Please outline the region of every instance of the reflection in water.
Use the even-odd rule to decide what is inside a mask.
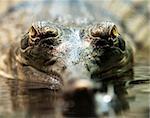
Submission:
[[[70,90],[70,89],[66,91],[64,99],[66,104],[67,104],[66,107],[68,108],[62,108],[66,110],[64,110],[64,115],[68,117],[75,117],[73,116],[80,117],[93,117],[113,115],[113,113],[117,115],[118,114],[119,114],[123,111],[125,111],[129,109],[129,104],[126,98],[128,94],[126,88],[125,83],[128,81],[133,79],[133,71],[131,70],[130,72],[126,73],[126,75],[120,78],[115,78],[115,77],[99,82],[101,86],[93,85],[93,87],[89,86],[85,86],[85,82],[83,86],[76,86],[75,88],[74,85],[72,85],[77,83],[76,81],[81,81],[79,80],[73,81],[71,86],[69,82],[69,86],[70,86],[74,87],[74,88]]]
[[[57,91],[51,91],[47,89],[33,89],[27,88],[24,86],[26,83],[15,80],[7,80],[7,84],[9,85],[10,89],[9,88],[10,95],[11,107],[13,111],[13,116],[20,118],[20,117],[23,118],[50,118],[48,117],[54,118],[58,117],[59,113],[56,113],[57,109],[57,103],[59,96],[59,92]],[[6,99],[8,99],[7,97]]]
[[[94,101],[95,92],[96,88],[93,88],[93,84],[89,84],[89,82],[88,80],[84,80],[78,79],[76,80],[72,80],[68,81],[67,85],[66,83],[66,89],[65,87],[63,96],[64,100],[64,105],[62,109],[62,111],[65,117],[96,117],[95,106],[95,99]]]
[[[2,78],[0,79],[1,83],[0,88],[0,118],[8,118],[12,117],[19,118],[48,118],[81,117],[105,117],[112,118],[123,117],[127,116],[129,118],[137,117],[140,118],[148,118],[148,97],[147,93],[141,94],[140,92],[142,85],[145,87],[147,84],[145,85],[142,83],[149,82],[144,80],[133,80],[133,74],[132,69],[130,72],[126,73],[123,77],[119,78],[112,78],[105,80],[99,82],[99,84],[86,84],[86,82],[83,83],[83,86],[74,86],[75,82],[81,80],[75,80],[70,83],[63,93],[63,95],[61,91],[51,91],[47,89],[36,89],[30,88],[33,84],[26,86],[27,84],[22,81],[12,80]]]

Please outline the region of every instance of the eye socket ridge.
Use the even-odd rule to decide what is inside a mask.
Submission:
[[[44,30],[44,35],[46,35],[48,37],[56,37],[60,34],[57,32],[59,32],[58,28],[54,27],[45,27]]]
[[[114,39],[120,35],[116,26],[117,25],[115,25],[111,23],[101,23],[103,24],[98,24],[90,28],[89,29],[90,35],[93,37],[99,37],[104,39],[113,38]]]
[[[28,34],[30,39],[31,38],[33,40],[37,38],[35,37],[45,38],[52,37],[56,37],[60,34],[57,32],[59,32],[57,28],[53,27],[38,28],[37,29],[33,26],[30,26],[32,27],[30,28]]]

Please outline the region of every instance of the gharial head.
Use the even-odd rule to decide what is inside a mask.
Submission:
[[[25,64],[33,67],[39,71],[46,73],[50,76],[52,76],[51,79],[48,79],[48,83],[52,79],[60,80],[59,78],[64,81],[68,78],[83,78],[92,79],[96,78],[96,79],[100,77],[101,73],[105,72],[113,67],[112,63],[118,63],[123,57],[125,49],[125,41],[121,37],[121,36],[118,32],[116,25],[111,22],[103,22],[86,26],[66,26],[45,21],[42,21],[33,23],[31,27],[27,33],[23,36],[21,40],[21,44],[19,50],[19,54],[22,59],[20,61]],[[45,79],[44,77],[40,79]]]

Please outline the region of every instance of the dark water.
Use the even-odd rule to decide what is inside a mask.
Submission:
[[[31,86],[25,86],[24,82],[22,81],[13,80],[0,77],[0,118],[49,118],[80,117],[85,117],[118,118],[149,118],[149,102],[150,104],[149,98],[150,92],[149,81],[147,81],[150,77],[150,72],[149,74],[150,68],[149,63],[144,60],[139,59],[136,63],[132,74],[132,71],[128,72],[125,76],[119,79],[118,78],[114,80],[109,80],[102,82],[100,90],[89,90],[77,91],[73,93],[69,92],[62,94],[62,92],[52,91],[45,89],[31,89]]]

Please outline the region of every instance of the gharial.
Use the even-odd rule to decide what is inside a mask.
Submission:
[[[24,32],[23,36],[15,39],[11,40],[10,47],[9,44],[10,39],[7,43],[8,45],[2,45],[1,50],[8,46],[10,48],[6,57],[5,55],[5,66],[4,71],[10,74],[15,78],[16,78],[30,82],[35,82],[43,84],[45,88],[54,89],[60,89],[63,87],[65,80],[75,78],[90,79],[96,81],[100,81],[107,78],[114,77],[120,77],[126,72],[132,69],[133,61],[133,55],[132,46],[129,40],[124,38],[119,32],[118,28],[113,22],[109,21],[99,22],[101,21],[86,16],[90,15],[82,9],[84,15],[78,11],[73,10],[74,6],[71,10],[72,14],[68,17],[65,13],[65,9],[64,11],[59,11],[59,4],[54,11],[54,6],[49,10],[48,4],[44,6],[46,8],[42,9],[39,4],[38,7],[32,10],[31,11],[32,1],[31,4],[23,5],[19,7],[12,7],[7,14],[0,23],[1,24],[8,23],[8,18],[13,20],[16,19],[22,23],[17,22],[13,31]],[[30,15],[35,14],[41,18],[37,21],[33,21],[29,28],[24,28],[26,25],[31,23]],[[41,12],[35,11],[39,8],[47,18],[40,17]],[[58,9],[59,13],[63,13],[63,17],[67,16],[67,18],[56,17],[60,15],[56,13]],[[53,12],[51,13],[47,13],[46,10]],[[22,7],[28,9],[26,10],[22,10]],[[42,5],[48,2],[42,2],[41,6]],[[45,12],[50,15],[46,16]],[[52,6],[56,2],[52,2]],[[79,16],[78,19],[74,17]],[[2,51],[1,54],[6,53]],[[83,8],[83,5],[79,7]],[[2,37],[0,40],[3,40]],[[30,19],[30,23],[28,22]]]

